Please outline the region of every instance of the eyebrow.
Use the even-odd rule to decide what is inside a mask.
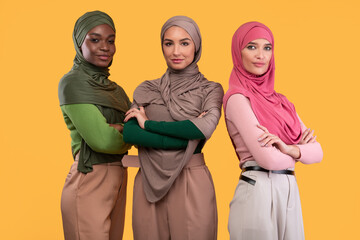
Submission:
[[[96,33],[91,33],[88,35],[92,35],[100,37],[103,35]],[[107,37],[107,38],[114,37],[115,37],[115,34],[112,34]]]
[[[248,44],[259,45],[257,43],[253,42],[249,42]],[[267,43],[264,45],[268,46],[272,46],[272,44],[271,43]]]
[[[187,38],[183,38],[185,39],[180,39],[180,41],[187,41],[187,40],[191,41],[191,39]],[[173,42],[173,40],[169,39],[164,39],[164,41],[169,41]]]

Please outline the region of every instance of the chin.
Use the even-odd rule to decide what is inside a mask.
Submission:
[[[106,63],[100,62],[102,63],[97,63],[96,66],[99,67],[104,68],[108,67],[110,63]]]
[[[251,73],[257,76],[259,76],[263,75],[266,71],[261,70],[257,69],[257,70],[250,72]]]

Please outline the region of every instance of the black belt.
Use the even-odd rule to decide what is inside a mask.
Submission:
[[[269,172],[277,174],[284,174],[291,175],[295,175],[295,172],[291,170],[268,170],[263,168],[259,166],[249,166],[242,169],[242,172],[251,171],[260,171],[269,173]],[[240,175],[240,179],[252,185],[255,185],[256,181],[246,176],[242,175]]]
[[[242,169],[242,172],[249,171],[256,171],[269,172],[277,174],[284,174],[291,175],[295,175],[295,172],[291,170],[268,170],[263,168],[259,166],[249,166]]]

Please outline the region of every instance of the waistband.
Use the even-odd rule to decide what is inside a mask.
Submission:
[[[284,174],[291,175],[295,175],[295,172],[294,171],[285,169],[286,170],[268,170],[263,168],[259,166],[249,166],[244,168],[243,167],[242,172],[251,171],[258,171],[265,172],[269,173],[269,172],[277,174]]]
[[[105,163],[95,164],[97,165],[101,165],[116,166],[123,166],[121,161],[114,161],[116,162],[111,162]],[[74,159],[75,161],[79,161],[79,157],[80,153],[79,151],[75,156]]]
[[[203,153],[197,153],[199,154],[194,154],[184,167],[185,168],[189,168],[197,166],[205,165],[205,162]],[[140,161],[137,155],[125,155],[122,160],[122,163],[124,167],[140,167]]]

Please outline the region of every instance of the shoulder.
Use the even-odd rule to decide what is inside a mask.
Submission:
[[[59,86],[59,91],[67,91],[70,89],[79,87],[84,83],[87,81],[83,81],[91,78],[85,73],[78,70],[72,70],[66,74],[60,79]]]
[[[224,91],[222,85],[219,83],[207,80],[206,84],[204,84],[202,88],[203,88],[204,93],[207,93],[207,95],[212,95],[216,94],[218,96],[222,98],[224,94]]]
[[[147,80],[143,82],[137,86],[134,92],[134,97],[135,95],[136,94],[141,94],[145,93],[149,91],[154,91],[158,90],[159,83],[159,79],[154,79],[156,80]]]
[[[229,110],[233,108],[251,107],[251,105],[249,99],[247,97],[240,93],[236,93],[232,95],[231,95],[228,100],[226,106],[227,104],[227,111],[229,108]]]

